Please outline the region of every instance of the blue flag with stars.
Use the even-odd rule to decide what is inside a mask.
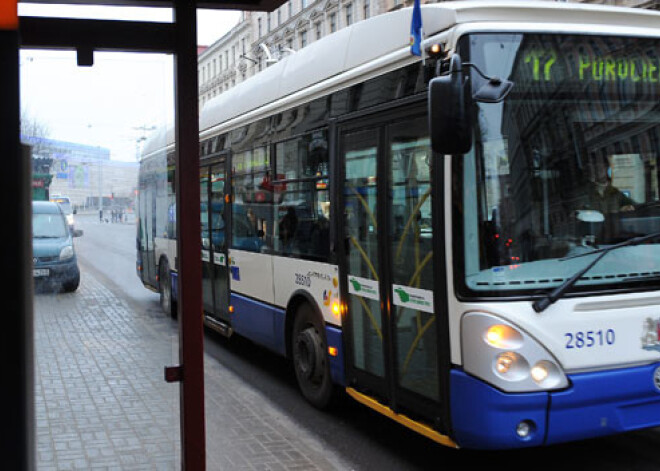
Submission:
[[[411,25],[410,48],[410,52],[414,55],[421,56],[422,54],[421,48],[422,38],[422,18],[421,11],[420,0],[414,0]]]

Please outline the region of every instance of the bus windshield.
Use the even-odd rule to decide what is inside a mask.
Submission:
[[[485,75],[506,78],[514,83],[511,93],[500,103],[475,104],[475,139],[473,148],[462,161],[462,186],[456,215],[463,220],[456,227],[463,264],[458,283],[464,292],[498,296],[554,288],[579,271],[597,255],[578,256],[660,230],[660,41],[656,39],[545,34],[475,34],[462,39],[461,52]],[[660,275],[660,245],[656,240],[611,251],[575,284],[575,290],[630,288],[657,282]],[[471,68],[472,89],[477,90],[484,79]]]

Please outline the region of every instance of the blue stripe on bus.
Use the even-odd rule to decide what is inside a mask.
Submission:
[[[230,297],[234,311],[231,315],[231,324],[234,331],[239,334],[281,355],[286,356],[285,333],[285,313],[284,309],[274,307],[264,303],[242,296],[238,294],[232,293]]]
[[[331,376],[333,383],[345,386],[346,384],[345,380],[344,363],[342,331],[337,327],[326,325],[326,338],[328,347],[335,347],[337,350],[337,356],[328,356]]]
[[[508,394],[500,391],[482,381],[456,369],[451,371],[451,383],[450,393],[451,415],[455,441],[462,447],[484,449],[514,448],[543,445],[546,426],[546,418],[549,396],[548,392]],[[535,429],[526,439],[521,439],[516,432],[517,424],[526,420],[534,422]]]
[[[660,363],[650,365],[569,375],[570,387],[564,391],[531,393],[505,393],[459,370],[451,370],[451,414],[455,440],[462,447],[490,449],[546,445],[598,437],[652,427],[660,426],[660,390],[654,385],[654,374]],[[523,440],[516,433],[517,424],[525,420],[534,422],[534,432]]]
[[[594,437],[635,430],[648,427],[656,427],[660,425],[660,392],[654,384],[654,373],[660,363],[638,367],[578,374],[568,376],[573,386],[567,390],[551,393],[551,400],[547,444]]]
[[[235,332],[281,355],[286,356],[285,331],[285,310],[233,293],[231,293],[231,301],[234,311],[231,316],[231,325]],[[337,348],[337,356],[328,356],[332,381],[336,384],[345,385],[344,359],[342,344],[343,340],[341,329],[326,325],[326,337],[328,346]]]

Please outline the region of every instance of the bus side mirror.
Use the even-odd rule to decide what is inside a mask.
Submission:
[[[449,70],[448,74],[437,77],[431,80],[429,84],[429,125],[432,151],[441,154],[460,154],[468,152],[472,145],[472,128],[469,116],[470,104],[472,97],[470,90],[469,78],[464,78],[462,68],[462,62],[459,54],[455,54],[450,58]]]

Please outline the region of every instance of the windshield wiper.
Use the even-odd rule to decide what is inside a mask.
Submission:
[[[599,249],[586,253],[572,256],[561,259],[562,261],[587,255],[599,254],[594,260],[570,278],[568,279],[543,298],[536,301],[532,304],[533,309],[538,313],[540,313],[563,296],[580,278],[604,257],[608,253],[616,249],[626,246],[634,246],[653,239],[660,238],[660,232],[649,234],[643,236],[635,237],[611,246]]]

